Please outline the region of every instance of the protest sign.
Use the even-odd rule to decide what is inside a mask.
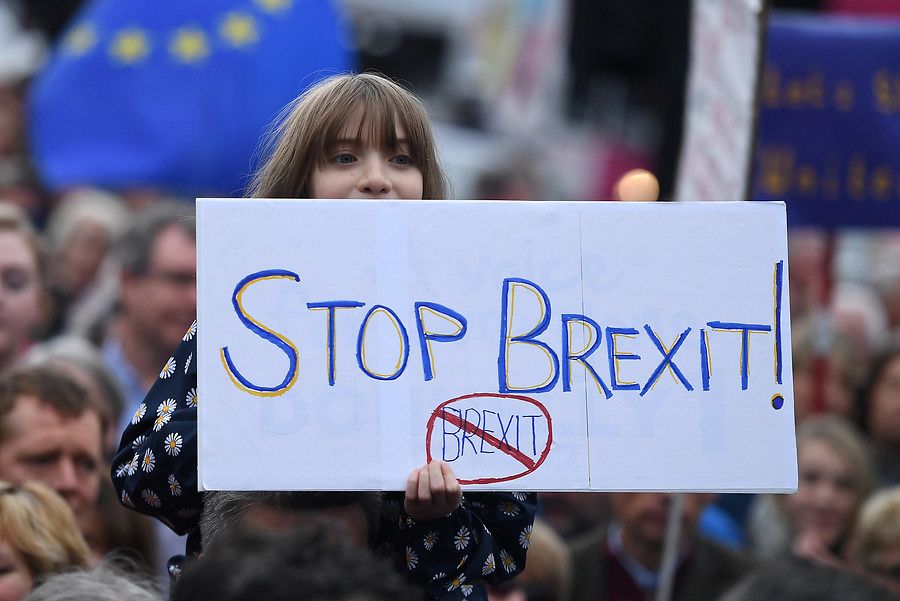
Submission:
[[[685,126],[678,170],[676,198],[680,200],[746,200],[749,177],[762,35],[765,30],[763,23],[763,3],[759,0],[738,0],[727,2],[719,0],[693,0],[692,7],[690,64],[685,107]]]
[[[653,203],[281,200],[199,199],[198,204],[198,340],[200,475],[206,489],[402,489],[409,471],[431,459],[446,460],[465,486],[514,490],[793,490],[796,482],[785,214],[782,203]]]
[[[758,143],[752,198],[764,200],[787,200],[790,225],[811,225],[833,227],[900,227],[900,21],[783,14],[774,13],[771,19],[762,88]]]

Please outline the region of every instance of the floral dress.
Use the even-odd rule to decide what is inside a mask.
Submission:
[[[460,507],[443,519],[417,524],[403,509],[404,493],[386,493],[376,549],[390,554],[410,578],[425,586],[432,597],[439,599],[486,599],[481,582],[497,583],[511,578],[523,569],[537,503],[536,493],[466,493]],[[203,494],[197,490],[197,410],[198,402],[195,354],[197,325],[195,321],[173,356],[166,363],[144,401],[137,409],[123,435],[112,469],[112,479],[123,505],[157,518],[179,534],[196,532]]]

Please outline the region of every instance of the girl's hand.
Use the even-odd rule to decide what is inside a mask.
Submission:
[[[455,510],[460,505],[462,497],[461,487],[450,466],[446,462],[437,460],[432,462],[425,466],[413,470],[407,481],[404,505],[407,514],[418,522],[427,522],[443,517]]]

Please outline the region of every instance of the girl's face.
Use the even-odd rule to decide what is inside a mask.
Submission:
[[[396,123],[395,128],[399,146],[393,149],[384,148],[375,142],[363,140],[357,142],[357,132],[366,130],[360,127],[361,111],[357,111],[349,120],[332,147],[326,150],[327,155],[324,166],[315,166],[312,174],[310,189],[312,198],[383,199],[421,199],[423,195],[423,178],[421,170],[412,160],[402,127]]]
[[[0,601],[20,601],[30,592],[33,583],[32,578],[20,555],[11,548],[7,542],[3,540],[3,535],[0,531]]]
[[[895,356],[884,368],[877,383],[874,387],[869,402],[869,410],[868,423],[873,437],[877,442],[895,445],[900,444],[900,356]]]
[[[11,361],[22,351],[32,329],[39,324],[42,318],[42,288],[39,280],[37,258],[21,234],[13,231],[0,231],[0,369],[5,361]]]
[[[847,533],[859,503],[858,494],[854,485],[851,465],[827,443],[819,439],[808,439],[798,448],[799,482],[797,494],[787,498],[788,510],[797,533],[814,533],[823,546],[830,548],[841,541]]]

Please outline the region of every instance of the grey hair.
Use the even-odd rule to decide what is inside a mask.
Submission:
[[[162,231],[172,225],[178,226],[191,238],[196,238],[195,211],[192,204],[171,201],[162,201],[152,205],[136,214],[131,226],[120,242],[115,255],[123,271],[136,275],[142,275],[147,271],[151,253],[157,238]]]
[[[125,571],[108,562],[103,562],[89,569],[55,574],[50,576],[36,587],[25,599],[25,601],[162,601],[160,596],[145,577]]]
[[[84,188],[73,191],[66,195],[58,207],[51,215],[47,225],[46,236],[53,253],[58,253],[67,242],[80,224],[89,221],[99,224],[107,233],[111,242],[116,243],[124,234],[130,225],[131,213],[121,198],[101,190],[90,188]]]
[[[320,491],[206,491],[203,498],[203,508],[200,515],[199,524],[202,545],[204,549],[212,548],[220,541],[228,538],[243,526],[243,519],[248,509],[258,505],[286,511],[296,511],[358,506],[363,512],[366,518],[369,531],[369,540],[373,540],[377,529],[378,519],[383,507],[383,493],[367,491],[345,492]]]

